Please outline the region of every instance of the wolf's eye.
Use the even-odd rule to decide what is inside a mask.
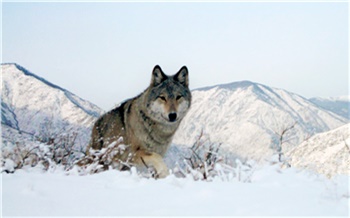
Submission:
[[[182,96],[180,95],[176,97],[176,100],[178,100],[182,98]]]
[[[166,98],[163,96],[159,96],[157,97],[164,101],[166,101]]]

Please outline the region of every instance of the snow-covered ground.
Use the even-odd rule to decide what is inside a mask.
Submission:
[[[43,172],[39,167],[19,169],[13,174],[2,173],[2,216],[127,216],[131,215],[138,216],[156,215],[195,216],[213,215],[218,216],[307,216],[349,216],[349,193],[347,176],[339,176],[330,180],[320,176],[291,168],[282,170],[278,165],[256,168],[249,183],[243,183],[234,178],[229,181],[223,181],[218,178],[211,182],[195,181],[191,178],[177,178],[173,175],[166,178],[158,180],[142,178],[135,173],[112,170],[97,174],[81,176],[74,170],[68,173],[59,169],[49,172]]]
[[[303,140],[315,133],[333,129],[348,122],[348,116],[342,118],[293,93],[246,81],[206,88],[194,91],[191,109],[173,142],[183,146],[171,146],[165,160],[170,169],[176,170],[177,163],[183,163],[192,155],[188,147],[196,141],[200,131],[209,132],[208,137],[217,146],[221,143],[228,148],[214,155],[220,155],[214,167],[204,164],[207,175],[220,175],[210,181],[194,181],[193,177],[179,178],[172,175],[164,179],[156,180],[142,177],[135,173],[112,170],[91,175],[81,175],[84,171],[78,170],[77,166],[68,172],[60,168],[70,169],[82,155],[91,133],[90,127],[103,111],[96,106],[55,85],[15,64],[0,65],[3,72],[2,108],[0,169],[1,185],[1,200],[0,215],[7,216],[126,216],[132,215],[195,216],[207,215],[224,216],[349,216],[349,148],[349,125],[310,138],[297,147],[298,141]],[[299,122],[287,138],[295,142],[292,152],[288,153],[284,146],[283,151],[293,167],[306,168],[317,172],[300,171],[295,168],[282,169],[279,165],[251,165],[249,160],[255,159],[266,161],[275,153],[270,144],[276,143],[276,133],[295,121]],[[225,175],[222,167],[227,161],[229,169]],[[329,179],[316,173],[323,173],[329,177],[340,174]],[[208,174],[208,169],[214,169],[215,173]],[[242,162],[231,159],[239,157]],[[234,152],[231,156],[226,150]],[[79,133],[76,139],[74,133]],[[192,174],[197,173],[192,169]]]
[[[289,160],[287,161],[293,166],[314,171],[316,172],[330,177],[334,175],[341,174],[350,174],[350,124],[346,124],[336,129],[322,133],[317,134],[311,137],[307,140],[302,143],[286,154]]]

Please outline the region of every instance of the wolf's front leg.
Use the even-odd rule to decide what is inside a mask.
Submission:
[[[142,165],[148,167],[154,167],[156,171],[156,177],[159,178],[164,178],[169,175],[169,171],[164,161],[163,160],[162,156],[156,153],[152,152],[150,153],[142,151],[138,151],[136,155],[136,161],[138,165]]]

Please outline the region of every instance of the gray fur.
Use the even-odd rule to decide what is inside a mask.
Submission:
[[[142,93],[136,97],[128,100],[123,103],[118,107],[106,113],[97,120],[92,131],[92,137],[86,153],[91,149],[99,150],[106,147],[121,137],[123,138],[124,144],[129,145],[129,149],[117,158],[125,162],[131,153],[135,157],[131,160],[137,167],[146,164],[155,168],[160,178],[167,175],[167,168],[162,159],[167,150],[178,127],[181,121],[186,114],[191,104],[191,93],[189,89],[188,72],[186,66],[182,67],[178,73],[172,76],[168,76],[164,74],[161,68],[157,65],[153,69],[151,82],[149,87]]]

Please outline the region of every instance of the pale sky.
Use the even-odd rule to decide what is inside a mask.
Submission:
[[[319,96],[326,97],[348,95],[348,3],[258,3],[254,2],[244,3],[235,2],[227,3],[164,3],[2,3],[2,63],[15,62],[41,77],[68,90],[106,110],[111,109],[115,105],[142,92],[149,84],[153,67],[158,63],[167,74],[175,74],[184,64],[189,68],[190,89],[244,80],[249,80],[296,93],[307,98]]]

